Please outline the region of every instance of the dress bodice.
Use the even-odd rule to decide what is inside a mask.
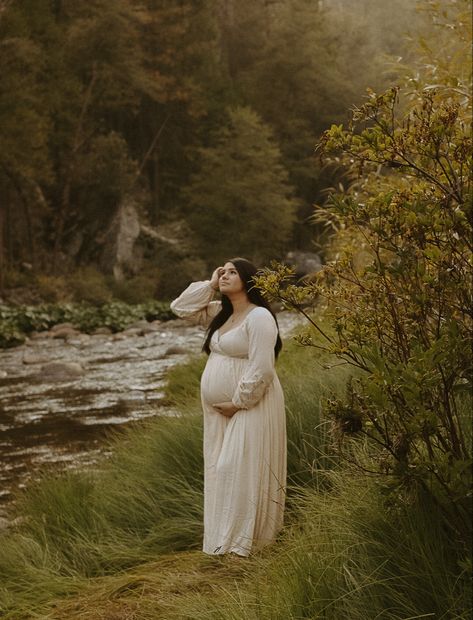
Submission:
[[[275,346],[278,334],[277,324],[271,312],[266,307],[258,306],[248,312],[242,323],[222,334],[217,329],[212,335],[210,346],[211,354],[218,354],[231,359],[248,359],[232,398],[233,404],[240,408],[249,408],[255,405],[262,397],[274,378],[275,374]],[[221,308],[221,302],[212,300],[214,292],[209,281],[193,282],[171,304],[171,309],[179,316],[207,326]]]
[[[247,322],[251,314],[257,308],[253,308],[246,316],[242,323],[222,334],[217,330],[213,333],[210,344],[211,353],[213,352],[230,357],[243,358],[248,358],[249,350],[249,336],[247,326]]]

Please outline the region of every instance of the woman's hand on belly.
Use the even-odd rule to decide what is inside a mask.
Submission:
[[[230,400],[225,402],[215,403],[211,405],[216,411],[225,416],[230,418],[240,409],[234,405]]]

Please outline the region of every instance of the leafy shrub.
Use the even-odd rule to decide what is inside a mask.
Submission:
[[[115,299],[130,304],[137,304],[145,302],[156,297],[158,284],[158,280],[155,266],[152,269],[148,268],[141,270],[139,274],[122,281],[110,280],[109,285]]]
[[[5,268],[4,277],[4,284],[5,288],[27,287],[31,285],[34,279],[34,277],[31,271],[25,270],[16,269],[12,267]]]
[[[337,255],[321,272],[318,280],[304,287],[284,286],[292,271],[281,265],[268,270],[256,281],[269,298],[278,299],[306,314],[322,335],[323,343],[309,335],[301,335],[301,343],[329,351],[357,369],[361,375],[350,384],[346,399],[334,399],[329,407],[339,431],[355,431],[369,439],[378,470],[393,477],[393,491],[403,497],[420,486],[441,505],[448,524],[465,543],[471,539],[471,411],[472,367],[471,263],[472,215],[471,66],[449,75],[447,64],[428,57],[418,68],[416,80],[407,79],[403,88],[395,87],[380,95],[371,92],[366,103],[354,111],[348,130],[338,125],[327,131],[321,144],[322,152],[344,164],[353,183],[347,192],[333,196],[325,207],[318,210],[317,219],[337,230]],[[470,20],[460,13],[460,2],[454,15],[436,15],[440,20],[458,24],[457,53],[451,57],[468,59],[468,51],[462,48],[469,39]],[[323,330],[304,312],[304,302],[326,299],[334,335]]]
[[[71,301],[71,293],[69,285],[63,276],[54,276],[39,274],[36,278],[35,287],[37,290],[39,297],[47,303],[54,303],[67,301]]]
[[[0,318],[0,348],[6,348],[16,346],[21,344],[25,341],[25,336],[15,323],[15,321],[10,318]],[[0,317],[1,315],[1,307],[0,309]]]
[[[183,257],[178,252],[166,250],[160,253],[159,260],[159,266],[160,276],[157,288],[157,293],[160,298],[171,299],[178,296],[192,281],[201,280],[209,278],[213,269],[206,264],[204,260],[193,255]]]
[[[72,292],[74,301],[79,302],[86,302],[97,305],[103,304],[110,300],[112,296],[111,292],[108,286],[104,275],[92,266],[86,266],[77,270],[70,276],[69,283],[69,287]]]

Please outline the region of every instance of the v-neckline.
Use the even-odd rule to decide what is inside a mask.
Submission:
[[[219,342],[223,336],[237,329],[242,326],[248,317],[255,309],[259,307],[260,306],[256,306],[250,310],[239,324],[232,328],[222,334],[220,334],[220,329],[216,329],[217,338],[217,342]]]

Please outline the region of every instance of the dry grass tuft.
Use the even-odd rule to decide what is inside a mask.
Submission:
[[[195,603],[195,597],[212,597],[216,589],[232,586],[244,579],[252,560],[230,556],[209,556],[196,551],[169,554],[162,557],[157,561],[140,566],[123,574],[91,580],[89,585],[77,596],[55,604],[43,618],[50,620],[136,620],[150,620],[176,618],[186,618],[182,615],[183,599],[189,595]]]

